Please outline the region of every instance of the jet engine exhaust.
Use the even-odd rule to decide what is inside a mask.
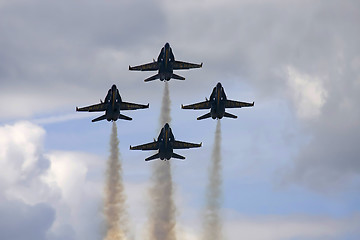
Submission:
[[[152,170],[150,194],[149,225],[149,240],[176,240],[176,220],[175,216],[176,208],[174,201],[174,192],[172,175],[170,161],[154,161]],[[165,82],[165,86],[162,101],[161,114],[159,120],[160,127],[162,127],[166,122],[171,123],[171,118],[170,114],[171,110],[171,101],[170,99],[168,82]]]
[[[203,232],[203,240],[217,240],[222,239],[222,226],[220,213],[221,201],[221,196],[222,192],[221,189],[222,179],[221,172],[222,168],[221,161],[222,157],[221,156],[221,121],[218,119],[215,133],[215,137],[211,160],[211,165],[208,172],[209,176],[208,184],[206,190],[206,202],[204,215]]]
[[[104,204],[104,209],[103,209],[106,221],[106,231],[105,235],[104,240],[125,240],[128,232],[128,215],[125,206],[126,197],[125,195],[123,182],[122,175],[122,167],[120,159],[121,159],[118,144],[119,146],[119,141],[117,135],[117,129],[116,122],[113,122],[111,135],[110,140],[110,156],[107,162],[106,176],[106,180]]]

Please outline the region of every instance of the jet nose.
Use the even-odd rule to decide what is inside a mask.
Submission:
[[[112,87],[113,91],[114,90],[117,88],[115,84],[113,84]]]
[[[169,128],[169,124],[167,123],[164,125],[165,129],[168,129]]]
[[[218,88],[221,88],[222,86],[220,82],[218,82],[217,85]]]
[[[170,46],[171,45],[167,42],[165,45],[165,48],[169,48]]]

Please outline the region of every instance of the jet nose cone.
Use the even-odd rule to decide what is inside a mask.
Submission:
[[[165,48],[169,48],[170,46],[171,45],[167,42],[165,45]]]
[[[169,124],[167,123],[164,125],[165,129],[168,129],[169,128]]]
[[[113,91],[114,90],[117,88],[115,84],[113,84],[112,87]]]
[[[221,88],[222,86],[220,82],[218,82],[217,85],[218,88]]]

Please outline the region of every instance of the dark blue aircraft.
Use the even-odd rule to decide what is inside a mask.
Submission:
[[[224,117],[233,118],[237,118],[237,116],[226,112],[224,108],[233,108],[250,107],[254,106],[254,102],[251,103],[234,101],[232,100],[228,100],[225,93],[220,81],[213,90],[210,96],[210,99],[206,99],[206,101],[194,104],[184,106],[183,104],[181,109],[192,109],[196,110],[201,109],[211,109],[210,112],[204,115],[197,118],[197,120],[201,120],[206,118],[221,119]]]
[[[185,157],[180,155],[173,152],[173,149],[184,149],[201,147],[202,143],[198,144],[178,141],[175,139],[171,129],[167,122],[162,129],[158,137],[157,142],[154,138],[154,142],[149,143],[132,147],[131,145],[130,148],[132,150],[158,150],[158,153],[145,159],[145,161],[153,160],[159,158],[162,160],[169,160],[170,158],[185,159]]]
[[[158,57],[157,61],[152,61],[154,62],[132,67],[130,65],[128,70],[139,71],[157,71],[159,73],[144,80],[145,82],[152,81],[157,79],[169,81],[171,78],[179,80],[185,80],[185,78],[181,76],[174,74],[173,70],[189,69],[194,68],[201,68],[203,64],[195,64],[186,62],[176,61],[173,53],[169,43],[166,43],[164,47],[162,48]]]
[[[149,104],[145,105],[125,102],[122,101],[119,91],[115,84],[109,90],[103,103],[100,99],[100,103],[98,104],[80,108],[76,107],[76,111],[98,112],[105,111],[105,114],[99,117],[92,120],[92,122],[103,120],[112,121],[116,121],[117,119],[132,120],[130,117],[120,114],[120,110],[133,110],[147,108],[149,107]]]

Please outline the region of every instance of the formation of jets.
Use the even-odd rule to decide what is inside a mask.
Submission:
[[[159,71],[156,75],[150,77],[144,80],[146,82],[158,79],[162,81],[169,81],[170,79],[185,80],[184,77],[174,74],[173,70],[189,69],[196,68],[201,68],[203,63],[197,64],[179,61],[176,61],[169,43],[166,43],[160,52],[157,61],[133,67],[129,66],[129,70],[138,71]],[[132,118],[121,114],[120,111],[125,110],[132,110],[149,108],[149,104],[146,105],[127,102],[122,101],[119,91],[115,84],[109,90],[103,102],[100,99],[100,103],[80,108],[76,107],[76,111],[99,112],[105,112],[105,114],[92,120],[94,122],[102,120],[115,121],[119,119],[128,120],[132,120]],[[220,81],[213,89],[209,99],[205,101],[188,105],[181,105],[181,109],[192,109],[196,110],[203,109],[210,109],[210,112],[197,118],[198,121],[207,118],[218,119],[222,119],[223,117],[234,118],[238,117],[225,111],[226,108],[235,108],[250,107],[254,106],[254,102],[251,103],[228,100],[223,87]],[[199,144],[179,141],[175,140],[173,133],[167,122],[161,130],[157,139],[152,142],[136,146],[130,146],[130,150],[159,150],[157,153],[145,159],[145,161],[155,160],[153,159],[169,160],[170,158],[185,159],[185,157],[173,152],[174,149],[184,149],[201,147],[202,143]]]

